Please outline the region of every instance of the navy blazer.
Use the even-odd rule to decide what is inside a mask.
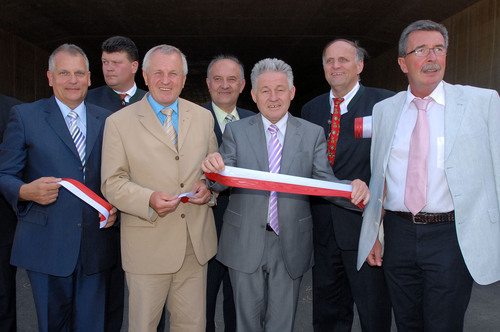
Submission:
[[[119,95],[115,92],[108,86],[104,84],[104,86],[89,90],[86,97],[86,102],[94,104],[109,110],[113,112],[117,111],[126,106],[134,103],[142,99],[142,98],[147,92],[147,91],[137,88],[136,93],[131,97],[129,101],[126,105],[122,105],[121,99]]]
[[[341,179],[360,179],[368,184],[370,180],[370,156],[371,138],[354,138],[354,124],[355,118],[368,116],[372,115],[372,109],[375,104],[380,101],[394,95],[392,91],[361,86],[347,106],[348,112],[341,116],[339,137],[337,143],[335,161],[332,168],[335,175]],[[319,197],[311,198],[313,218],[315,225],[315,240],[324,245],[328,240],[328,234],[325,224],[321,221],[333,222],[336,239],[340,248],[344,250],[357,250],[362,221],[361,213],[338,207]],[[326,140],[328,140],[331,127],[331,109],[328,92],[313,99],[304,105],[302,109],[302,118],[323,127]],[[335,214],[332,218],[325,216]]]
[[[59,190],[59,196],[54,203],[47,205],[18,201],[19,190],[22,185],[42,177],[49,176],[74,179],[82,182],[101,197],[100,184],[100,175],[102,136],[105,120],[111,112],[91,104],[86,104],[87,118],[86,159],[86,177],[84,182],[81,162],[65,121],[54,97],[16,106],[12,110],[11,115],[0,150],[0,191],[13,207],[18,217],[18,222],[12,250],[11,263],[24,269],[57,276],[68,276],[73,272],[80,254],[85,274],[93,274],[109,268],[116,262],[117,242],[112,229],[99,229],[99,216],[95,210],[62,187]]]

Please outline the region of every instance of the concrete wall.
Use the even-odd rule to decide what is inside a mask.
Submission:
[[[469,85],[500,90],[500,0],[483,0],[442,22],[448,29],[450,41],[447,58],[447,65],[445,79],[448,83]],[[362,74],[362,82],[369,86],[381,87],[396,91],[406,90],[408,83],[406,77],[401,71],[397,63],[397,46],[395,48],[368,62]]]

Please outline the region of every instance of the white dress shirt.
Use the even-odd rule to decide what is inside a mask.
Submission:
[[[439,213],[453,211],[454,207],[444,168],[444,133],[445,127],[444,120],[445,102],[444,85],[442,81],[429,96],[435,100],[428,104],[426,113],[429,119],[430,137],[430,141],[428,161],[427,205],[423,208],[422,212]],[[410,139],[416,122],[418,110],[412,101],[415,97],[408,88],[406,101],[403,108],[395,134],[389,157],[386,174],[386,181],[387,191],[384,206],[385,210],[400,211],[409,211],[404,202],[409,149]]]

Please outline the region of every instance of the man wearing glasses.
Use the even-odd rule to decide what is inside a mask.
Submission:
[[[496,91],[458,85],[451,85],[443,81],[445,70],[449,34],[443,25],[430,21],[418,21],[409,25],[400,37],[398,62],[403,72],[408,75],[409,89],[375,105],[373,112],[373,131],[371,157],[372,172],[370,191],[374,197],[365,209],[359,247],[358,270],[365,260],[371,265],[382,265],[382,246],[378,236],[382,221],[385,238],[383,264],[398,331],[462,331],[465,313],[470,297],[473,279],[480,284],[488,284],[500,280],[500,219],[499,206],[500,178],[500,99]]]

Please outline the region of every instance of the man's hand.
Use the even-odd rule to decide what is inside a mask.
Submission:
[[[62,181],[60,178],[50,177],[42,177],[27,184],[23,184],[20,188],[19,193],[19,200],[26,201],[32,201],[42,205],[47,205],[55,202],[58,196],[58,192],[61,185],[56,182]]]
[[[157,212],[160,217],[163,217],[169,213],[175,211],[181,200],[176,196],[172,196],[163,192],[159,191],[155,191],[151,196],[149,202],[149,206]]]
[[[380,242],[378,236],[377,238],[372,249],[369,254],[366,260],[367,263],[371,266],[382,266],[382,258],[381,254],[382,250],[382,246]]]
[[[359,204],[362,199],[365,206],[369,201],[370,197],[370,193],[368,187],[365,182],[362,181],[358,179],[357,179],[351,182],[352,189],[351,198],[351,202],[355,205]]]
[[[211,196],[211,191],[207,188],[205,180],[198,180],[193,186],[193,188],[191,192],[192,193],[197,197],[195,198],[189,198],[188,202],[201,205],[205,204],[210,200]]]
[[[108,228],[114,225],[115,222],[117,218],[117,209],[114,207],[111,208],[110,212],[106,225],[102,228]],[[99,212],[99,218],[103,217],[102,216],[101,212],[100,214]]]
[[[206,156],[206,157],[202,163],[201,166],[202,171],[208,173],[218,173],[224,170],[225,166],[222,157],[219,152],[215,152]]]

